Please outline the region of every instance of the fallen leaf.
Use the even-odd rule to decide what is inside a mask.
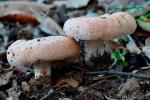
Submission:
[[[42,4],[39,4],[33,1],[7,1],[3,2],[0,2],[0,15],[2,15],[6,13],[7,12],[14,11],[15,10],[22,11],[29,14],[33,14],[34,13],[30,10],[33,9],[37,12],[39,13],[43,12],[47,12],[48,11],[52,8],[54,7],[54,5],[50,5],[44,4],[40,3]]]
[[[139,26],[144,30],[148,32],[150,32],[150,22],[146,20],[149,20],[150,18],[150,14],[148,14],[150,13],[146,14],[142,16],[140,16],[137,20]]]
[[[63,33],[63,31],[61,27],[52,19],[49,17],[45,18],[44,20],[42,20],[40,25],[39,26],[40,29],[44,32],[50,35],[57,35],[61,33]]]
[[[135,17],[145,14],[150,11],[150,8],[147,6],[143,7],[143,6],[139,7],[133,7],[129,9],[126,10],[126,12],[127,12],[134,16]]]
[[[79,0],[81,1],[73,0],[62,0],[60,1],[55,1],[54,4],[58,6],[60,6],[64,5],[68,8],[79,8],[87,6],[87,4],[88,4],[90,0]]]
[[[148,32],[150,32],[150,23],[148,22],[144,22],[140,20],[137,20],[139,26],[144,30]]]
[[[79,86],[79,82],[72,78],[62,78],[58,80],[56,86],[58,86],[62,85],[67,84],[75,88]]]
[[[136,45],[134,42],[130,42],[126,45],[127,49],[131,52],[129,53],[133,53],[140,54],[141,52],[141,51]]]
[[[68,0],[68,4],[67,7],[70,8],[78,8],[82,7],[87,6],[87,5],[90,0],[79,0],[81,1],[73,0]]]
[[[41,30],[50,35],[56,35],[63,32],[62,28],[53,20],[49,17],[46,17],[46,18],[40,14],[43,13],[48,12],[50,9],[54,7],[54,5],[39,4],[35,2],[19,1],[21,2],[17,1],[19,2],[2,2],[1,6],[0,7],[1,8],[0,11],[0,20],[17,21],[21,22],[22,23],[29,23],[35,26],[36,24],[37,26],[40,22],[40,25],[39,26]],[[19,3],[19,6],[16,7],[16,5],[18,5]],[[25,7],[26,9],[22,8]],[[8,10],[5,10],[6,9]]]
[[[6,71],[1,71],[0,74],[0,86],[5,85],[9,82],[11,77],[12,77],[13,71],[8,71],[4,72]]]
[[[137,29],[134,34],[135,35],[140,37],[143,36],[141,37],[146,37],[146,38],[150,36],[149,34],[150,33],[141,29]]]
[[[35,26],[39,24],[38,20],[37,19],[37,18],[32,15],[30,15],[26,13],[19,11],[14,11],[10,12],[7,12],[7,14],[5,14],[2,16],[0,16],[0,21],[12,21],[19,22],[25,24],[31,24]]]
[[[150,46],[144,46],[142,49],[142,50],[146,56],[150,59]]]

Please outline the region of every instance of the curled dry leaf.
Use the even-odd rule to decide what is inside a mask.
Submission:
[[[33,9],[37,12],[39,13],[42,12],[46,12],[50,10],[50,9],[54,7],[54,5],[50,5],[44,4],[40,3],[42,4],[39,4],[33,1],[8,1],[4,2],[1,2],[0,5],[0,15],[6,14],[5,13],[13,10],[17,10],[22,11],[29,14],[35,14],[30,10]]]
[[[19,21],[17,22],[28,24],[28,23],[33,25],[35,26],[39,24],[41,25],[39,26],[41,30],[48,34],[57,35],[57,33],[62,33],[63,31],[62,29],[55,21],[48,17],[46,18],[42,16],[40,16],[40,13],[48,12],[50,9],[54,7],[54,5],[38,4],[34,2],[16,1],[18,2],[2,2],[2,4],[0,6],[1,10],[0,8],[0,16],[1,14],[0,18],[1,22],[2,20],[13,21]],[[13,9],[14,11],[11,10]]]
[[[61,33],[63,33],[63,31],[61,27],[52,19],[49,17],[47,17],[47,18],[43,20],[39,26],[41,30],[48,34],[53,35],[57,35]]]
[[[72,78],[61,78],[63,79],[59,79],[57,82],[56,86],[58,86],[62,85],[67,84],[75,88],[79,86],[79,82]]]
[[[37,18],[32,15],[30,15],[26,13],[19,11],[12,11],[14,12],[10,12],[2,16],[0,16],[0,21],[16,21],[21,23],[28,24],[28,23],[31,24],[35,26],[39,24],[38,20],[37,19]]]
[[[3,71],[5,72],[1,71],[0,74],[0,86],[5,85],[9,82],[10,78],[12,77],[13,71],[5,71],[7,72]]]

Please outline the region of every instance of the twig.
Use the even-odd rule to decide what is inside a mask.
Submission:
[[[53,95],[54,91],[51,89],[47,94],[43,96],[40,100],[44,100],[48,98],[48,97]]]
[[[97,71],[91,72],[87,72],[87,74],[94,75],[104,74],[109,75],[115,75],[126,76],[130,76],[136,78],[149,79],[150,79],[150,75],[138,74],[131,73],[118,71],[114,70],[110,70],[108,71]]]
[[[73,66],[72,65],[73,68],[84,71],[89,71],[81,67]]]

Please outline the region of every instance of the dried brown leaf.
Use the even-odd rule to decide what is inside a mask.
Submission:
[[[8,13],[2,16],[0,16],[0,21],[14,21],[19,22],[25,24],[31,24],[35,26],[39,24],[38,20],[37,19],[37,18],[32,15],[30,15],[26,13],[18,11],[15,11]]]
[[[67,84],[75,88],[79,86],[79,82],[72,78],[62,78],[58,80],[56,86],[58,86],[62,85]]]

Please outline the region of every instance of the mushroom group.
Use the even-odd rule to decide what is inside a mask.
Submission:
[[[63,35],[64,35],[76,38],[77,39],[85,40],[85,61],[88,62],[90,58],[94,56],[94,57],[98,56],[99,53],[100,55],[100,50],[101,50],[105,42],[104,41],[110,40],[114,38],[133,33],[136,29],[137,25],[135,19],[129,14],[125,12],[115,12],[117,13],[110,14],[106,14],[101,16],[95,17],[86,17],[88,16],[82,17],[72,18],[66,21],[63,28],[64,32]]]
[[[64,61],[71,62],[76,59],[80,56],[80,48],[79,44],[74,40],[77,39],[85,40],[84,51],[85,49],[85,57],[86,63],[92,56],[97,57],[101,52],[102,47],[108,42],[104,42],[110,40],[112,40],[111,39],[132,33],[136,30],[137,25],[135,19],[129,14],[125,12],[115,12],[117,13],[110,14],[106,14],[101,16],[95,17],[84,17],[72,18],[66,21],[63,28],[65,32],[61,34],[66,36],[51,36],[33,39],[34,40],[18,40],[9,46],[8,50],[7,51],[7,58],[10,65],[15,66],[24,65],[28,66],[29,65],[33,65],[35,70],[35,78],[37,79],[41,76],[50,75],[51,77],[51,68],[53,64],[53,62]]]

